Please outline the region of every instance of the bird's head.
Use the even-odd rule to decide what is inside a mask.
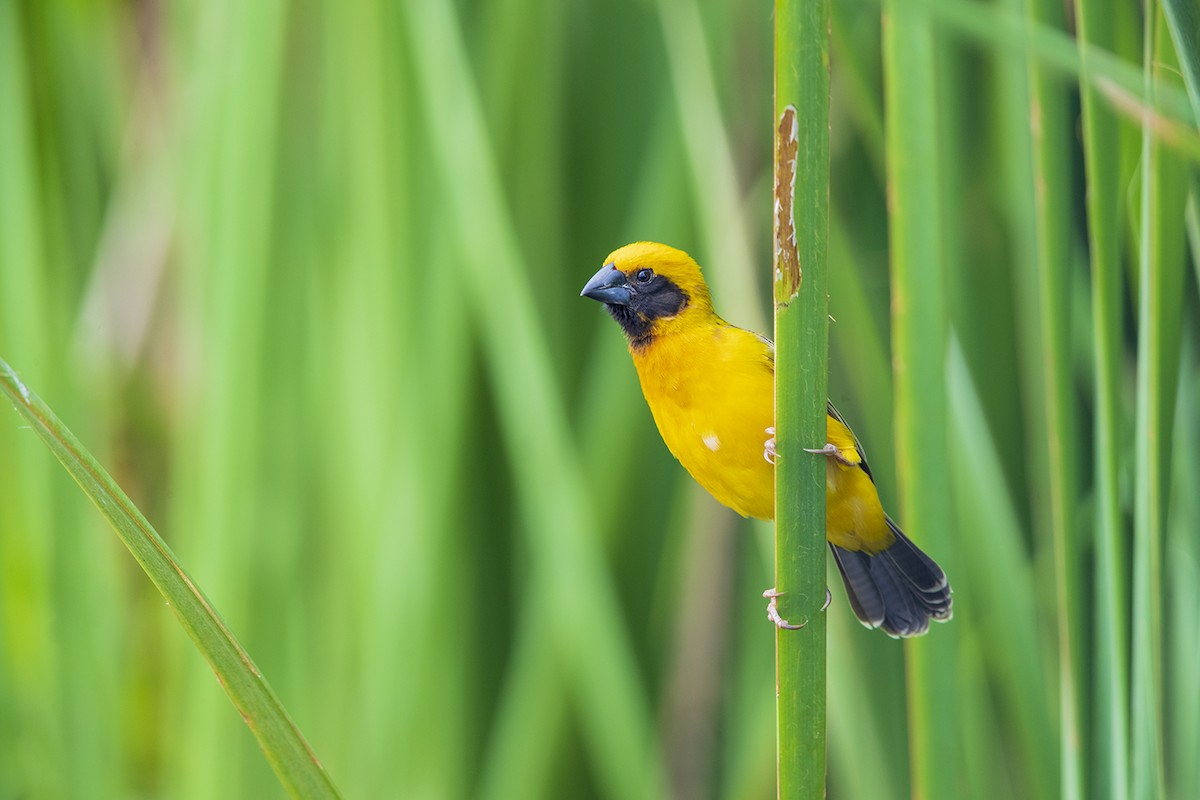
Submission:
[[[655,338],[685,326],[687,318],[709,316],[713,314],[708,290],[698,265],[688,254],[666,245],[650,242],[637,242],[623,247],[610,254],[601,268],[586,284],[580,295],[602,302],[624,330],[632,347],[643,347]]]

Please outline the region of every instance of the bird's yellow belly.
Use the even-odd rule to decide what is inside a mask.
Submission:
[[[669,449],[696,481],[719,501],[745,516],[767,519],[774,517],[774,484],[773,469],[763,456],[763,445],[767,437],[765,430],[771,423],[769,414],[754,414],[726,417],[702,414],[686,408],[658,408],[654,414],[660,433]]]
[[[774,517],[774,467],[763,458],[763,447],[774,416],[773,377],[767,345],[753,334],[724,325],[667,338],[633,354],[642,388],[664,442],[693,478],[719,501],[743,515],[767,519]]]

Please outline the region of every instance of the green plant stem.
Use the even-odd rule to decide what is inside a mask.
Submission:
[[[951,552],[951,524],[945,384],[945,359],[948,318],[943,250],[942,169],[938,117],[937,50],[933,24],[926,12],[905,2],[884,2],[883,54],[885,74],[886,143],[890,205],[889,228],[893,291],[893,361],[895,373],[896,454],[904,527],[937,558],[953,583],[955,574]],[[958,796],[958,770],[946,766],[961,764],[961,737],[949,721],[955,718],[954,630],[949,627],[907,647],[912,796],[947,798]]]
[[[1120,502],[1120,387],[1122,316],[1120,243],[1121,221],[1120,124],[1096,88],[1081,79],[1084,157],[1088,187],[1087,206],[1091,269],[1093,353],[1096,376],[1095,391],[1096,595],[1095,656],[1096,679],[1093,700],[1096,757],[1091,775],[1097,797],[1124,798],[1128,795],[1129,755],[1128,585],[1125,567],[1125,535]],[[1106,0],[1076,0],[1081,72],[1090,70],[1092,46],[1116,47],[1114,24],[1116,9]]]
[[[776,469],[776,583],[782,616],[806,627],[796,631],[778,630],[776,639],[778,768],[779,798],[822,798],[825,794],[826,750],[826,616],[821,610],[825,595],[825,458],[808,456],[801,448],[821,448],[826,440],[827,359],[827,260],[829,181],[829,1],[777,0],[775,54],[776,111],[775,222],[776,440],[781,457]]]
[[[331,780],[251,658],[155,530],[115,482],[42,400],[25,386],[4,360],[0,360],[0,389],[110,523],[122,541],[164,597],[248,725],[284,787],[295,798],[335,798],[339,796]]]
[[[1138,356],[1137,365],[1133,573],[1133,603],[1131,701],[1131,794],[1140,800],[1165,796],[1162,691],[1162,544],[1166,526],[1167,490],[1170,484],[1171,439],[1180,346],[1186,170],[1151,133],[1148,121],[1143,131],[1142,158]],[[1159,10],[1151,9],[1147,15],[1144,44],[1144,65],[1147,94],[1153,97],[1176,70],[1173,51]]]
[[[1079,608],[1078,546],[1075,511],[1077,500],[1074,456],[1077,439],[1073,424],[1070,354],[1070,313],[1069,282],[1071,259],[1067,228],[1058,221],[1072,207],[1066,145],[1070,136],[1064,88],[1055,80],[1045,65],[1031,55],[1027,62],[1031,118],[1033,210],[1036,254],[1035,264],[1042,348],[1040,355],[1044,390],[1045,428],[1045,449],[1048,468],[1048,495],[1055,570],[1055,597],[1057,609],[1061,774],[1061,794],[1069,800],[1085,797],[1083,720]],[[1056,30],[1062,26],[1062,5],[1051,0],[1026,0],[1027,25],[1044,25]]]

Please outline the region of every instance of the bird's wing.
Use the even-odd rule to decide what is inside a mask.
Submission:
[[[831,401],[827,400],[827,411],[828,415],[836,420],[844,426],[849,433],[852,439],[860,460],[858,464],[872,481],[874,481],[865,453],[856,435],[853,430],[839,413]]]
[[[843,418],[831,401],[827,400],[827,414],[843,425],[849,433],[852,439],[860,460],[859,465],[867,475],[874,482],[873,476],[863,449],[853,430]],[[773,368],[774,364],[775,346],[772,340],[760,334],[751,332],[767,346],[769,360]]]

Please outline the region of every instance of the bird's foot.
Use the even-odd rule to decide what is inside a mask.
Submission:
[[[791,630],[797,630],[803,628],[808,623],[804,623],[797,625],[793,625],[779,615],[777,607],[777,598],[783,594],[778,592],[773,588],[763,591],[763,597],[768,598],[767,615],[770,620],[775,624],[777,628]]]
[[[805,451],[813,454],[822,455],[835,459],[846,466],[856,466],[856,462],[849,459],[844,456],[841,450],[831,443],[827,443],[823,448],[814,449],[810,448],[804,448]]]
[[[770,437],[764,442],[764,459],[769,463],[773,465],[778,463],[779,457],[776,450],[775,431],[775,427],[769,427],[764,430]]]
[[[823,612],[827,610],[831,602],[832,597],[828,585],[825,589],[825,599],[823,604],[820,610]]]

